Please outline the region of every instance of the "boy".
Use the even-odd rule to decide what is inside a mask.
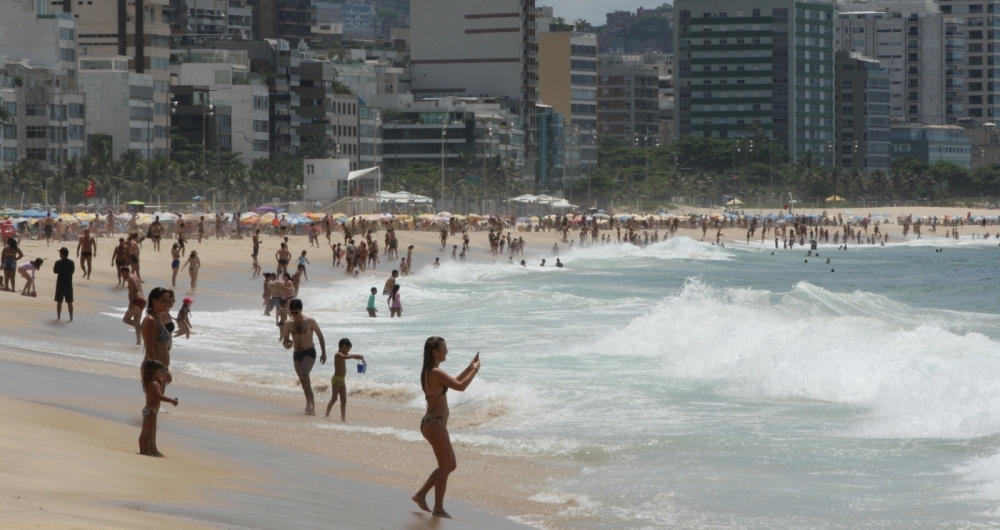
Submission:
[[[332,395],[326,411],[326,417],[328,418],[334,404],[338,398],[338,391],[341,402],[341,419],[346,422],[346,396],[347,394],[345,381],[346,373],[346,360],[351,359],[356,359],[366,363],[363,355],[349,353],[352,347],[350,340],[346,338],[342,338],[339,342],[337,351],[334,356],[335,373],[331,380],[331,389]]]
[[[376,309],[375,304],[377,289],[378,288],[372,287],[370,296],[368,300],[367,309],[367,313],[371,318],[375,318],[377,309]]]

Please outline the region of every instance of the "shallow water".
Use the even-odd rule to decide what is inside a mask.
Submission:
[[[888,528],[960,528],[1000,526],[1000,369],[997,246],[989,242],[920,242],[888,247],[819,248],[819,257],[755,245],[726,249],[681,238],[646,248],[603,246],[562,253],[565,269],[537,267],[541,254],[528,252],[529,268],[504,264],[447,264],[401,280],[405,318],[370,320],[363,311],[372,282],[345,281],[305,287],[300,295],[326,332],[331,351],[344,335],[369,359],[369,374],[349,376],[349,386],[362,396],[412,408],[417,419],[423,406],[418,380],[422,343],[432,333],[447,338],[451,352],[446,368],[458,373],[479,350],[484,369],[467,393],[448,393],[455,412],[452,427],[457,442],[486,450],[557,462],[578,469],[577,478],[550,482],[533,500],[560,504],[560,517],[544,523],[565,528]],[[275,328],[256,310],[196,314],[199,350],[185,357],[185,370],[214,378],[282,386],[291,380],[288,354],[279,345]],[[325,425],[329,428],[356,428],[423,444],[416,430]],[[317,381],[330,376],[328,366],[314,372]]]

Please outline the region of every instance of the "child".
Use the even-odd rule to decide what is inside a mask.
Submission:
[[[376,309],[375,304],[377,289],[378,288],[372,287],[370,296],[368,300],[367,312],[370,317],[375,318],[377,309]]]
[[[307,251],[303,250],[299,258],[298,259],[298,263],[297,267],[300,272],[305,276],[306,281],[309,281],[308,276],[306,270],[306,264],[310,263],[306,257]]]
[[[258,278],[261,272],[261,268],[257,259],[256,253],[251,255],[253,263],[252,262],[253,273],[252,278]]]
[[[328,418],[334,404],[337,400],[338,396],[338,391],[341,402],[341,417],[342,421],[346,421],[346,396],[347,394],[345,381],[346,373],[346,359],[356,359],[366,363],[363,355],[353,354],[349,353],[352,347],[350,340],[346,338],[342,338],[339,342],[338,346],[338,350],[334,356],[335,373],[331,380],[331,386],[332,396],[327,408],[325,417]]]
[[[42,265],[44,260],[42,258],[38,258],[33,261],[27,262],[18,267],[19,272],[26,282],[24,287],[21,292],[21,295],[26,296],[32,296],[35,291],[35,273]]]
[[[189,339],[190,337],[192,325],[190,321],[190,306],[193,304],[194,300],[189,297],[185,297],[182,302],[183,302],[182,307],[178,313],[176,320],[178,325],[178,329],[174,336],[177,337],[184,336]]]
[[[164,387],[164,365],[158,361],[150,360],[143,363],[142,368],[142,386],[146,396],[146,405],[142,412],[143,423],[139,441],[140,454],[148,456],[162,457],[156,446],[156,420],[161,402],[167,402],[177,406],[178,400],[163,396],[162,391]]]

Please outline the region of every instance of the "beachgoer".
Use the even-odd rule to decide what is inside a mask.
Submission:
[[[176,407],[179,403],[177,399],[172,399],[164,396],[163,391],[165,387],[165,367],[157,361],[145,361],[142,366],[142,386],[146,396],[146,404],[142,411],[142,426],[139,441],[140,454],[148,456],[163,457],[164,455],[158,451],[156,444],[156,420],[161,402],[170,403]]]
[[[287,266],[291,258],[291,254],[287,248],[287,244],[283,242],[280,246],[280,249],[276,252],[275,257],[278,263],[276,273],[280,275],[281,274],[287,272]]]
[[[140,329],[144,353],[143,362],[156,361],[163,365],[165,374],[164,387],[172,381],[172,377],[169,371],[170,363],[170,356],[169,349],[172,336],[165,326],[162,320],[162,314],[168,311],[170,306],[170,294],[168,290],[158,286],[150,292],[148,304],[146,308],[147,313],[141,322]]]
[[[171,260],[172,278],[172,287],[176,287],[176,279],[180,266],[181,251],[180,247],[176,242],[172,246],[171,250],[172,262]]]
[[[139,237],[135,235],[129,236],[128,257],[129,263],[131,267],[131,271],[139,280],[141,283],[140,262],[139,257],[141,249],[139,243]]]
[[[177,324],[177,330],[173,337],[184,336],[189,339],[193,327],[190,320],[190,307],[195,301],[189,297],[185,297],[182,302],[182,307],[178,313],[176,320]]]
[[[346,422],[346,398],[347,394],[346,385],[346,360],[351,359],[359,360],[366,364],[364,356],[359,354],[349,354],[352,347],[350,340],[346,338],[342,338],[339,342],[337,351],[334,356],[335,373],[331,380],[331,399],[327,407],[325,417],[328,418],[333,406],[336,402],[338,398],[338,393],[341,403],[341,418],[342,422]],[[375,291],[375,287],[371,290]]]
[[[367,312],[370,317],[375,318],[377,310],[375,306],[377,292],[377,288],[373,287],[371,289],[371,293],[368,300],[367,308]]]
[[[142,284],[138,277],[131,273],[126,265],[120,269],[120,274],[126,278],[126,283],[128,287],[128,308],[123,318],[124,323],[133,327],[136,334],[136,345],[141,345],[141,318],[142,310],[146,308],[147,302],[143,295]]]
[[[96,257],[97,246],[96,239],[91,235],[89,227],[83,230],[83,234],[79,239],[76,254],[80,259],[81,268],[83,272],[83,278],[89,279],[92,272],[92,257]]]
[[[316,352],[313,337],[314,332],[318,339],[322,353],[320,359],[321,364],[325,364],[327,358],[323,334],[315,320],[302,314],[303,305],[301,300],[296,299],[289,302],[288,312],[291,318],[282,326],[282,342],[285,349],[294,349],[293,359],[295,370],[298,376],[304,392],[306,400],[305,414],[315,415],[314,397],[311,385],[310,374],[316,358]]]
[[[154,251],[159,252],[160,250],[160,244],[163,233],[163,228],[158,215],[151,224],[148,231],[149,236],[153,243]]]
[[[4,279],[3,284],[4,291],[14,291],[16,288],[16,279],[17,261],[23,257],[23,252],[19,249],[17,241],[14,237],[9,237],[6,245],[0,253],[0,265],[2,265]]]
[[[65,300],[68,309],[69,321],[73,322],[73,300],[74,302],[72,279],[75,272],[75,263],[68,258],[69,250],[64,247],[59,250],[60,259],[56,261],[53,268],[53,272],[57,275],[55,295],[55,301],[57,304],[57,320],[61,320],[62,305]]]
[[[390,277],[385,283],[383,288],[382,295],[388,296],[390,292],[391,293],[394,286],[399,275],[399,270],[393,270]]]
[[[37,258],[34,260],[20,265],[17,269],[19,274],[25,279],[26,283],[20,294],[24,296],[31,296],[35,291],[35,276],[36,272],[41,266],[44,260],[41,258]]]
[[[191,290],[196,291],[198,275],[201,263],[196,251],[192,250],[188,258],[181,269],[189,268]]]
[[[397,284],[393,286],[393,290],[389,296],[390,318],[397,316],[401,318],[402,309],[399,291],[400,291],[400,286]]]
[[[308,275],[306,269],[306,265],[310,263],[306,257],[307,251],[303,250],[300,256],[297,261],[297,268],[298,272],[305,276],[306,281],[308,281]]]
[[[437,517],[450,518],[449,514],[444,510],[443,504],[449,475],[456,469],[457,463],[447,427],[447,423],[450,413],[446,395],[447,389],[464,392],[481,369],[478,352],[471,363],[456,379],[440,368],[440,364],[446,361],[448,350],[446,342],[442,337],[431,336],[425,343],[423,361],[420,380],[427,404],[427,409],[420,426],[421,433],[433,449],[438,465],[412,499],[421,509]],[[426,503],[426,495],[433,487],[435,491],[435,502],[433,512]]]
[[[48,246],[50,245],[52,238],[55,221],[51,216],[51,212],[47,212],[44,220],[42,221],[43,225],[44,237]]]

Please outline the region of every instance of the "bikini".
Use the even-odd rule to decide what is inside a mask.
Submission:
[[[158,414],[158,412],[159,411],[146,408],[143,408],[141,414],[144,419],[150,415],[154,415],[154,416]]]
[[[421,419],[420,429],[422,430],[425,425],[433,421],[437,421],[439,427],[446,426],[447,424],[447,419],[442,416],[425,416]],[[439,397],[444,396],[447,392],[447,387],[444,387],[442,393],[438,396],[429,396],[425,395],[425,399],[429,400],[434,397]]]
[[[171,337],[170,333],[164,325],[159,319],[155,319],[159,326],[157,333],[154,340],[157,342],[165,343],[169,342]]]

